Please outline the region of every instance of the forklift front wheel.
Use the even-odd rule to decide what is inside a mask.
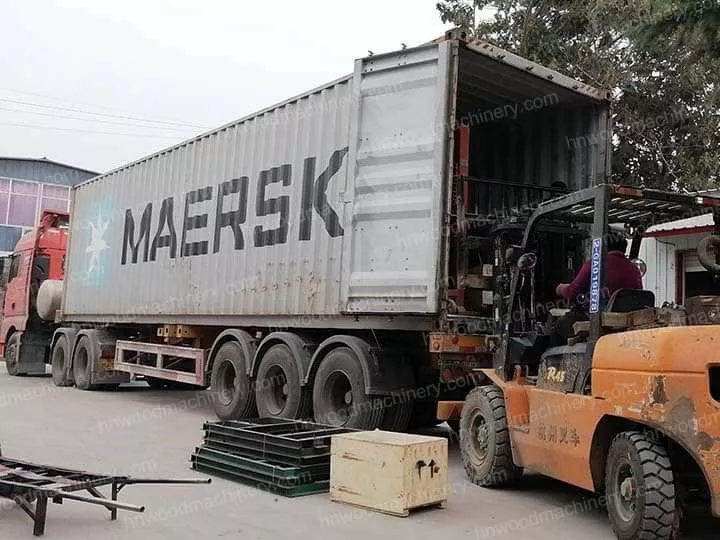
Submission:
[[[466,397],[461,414],[459,436],[462,461],[468,477],[475,484],[486,487],[506,485],[518,480],[522,475],[522,468],[516,466],[513,460],[504,399],[501,389],[496,386],[481,386],[473,389]]]
[[[666,448],[641,431],[629,431],[621,433],[615,437],[608,453],[605,482],[607,507],[611,524],[619,540],[629,540],[639,538],[645,538],[655,540],[668,540],[677,538],[679,526],[679,511],[676,506],[674,478],[670,460]]]

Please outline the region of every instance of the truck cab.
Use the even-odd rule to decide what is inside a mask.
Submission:
[[[0,350],[6,362],[9,375],[44,374],[46,360],[48,353],[48,336],[52,331],[52,323],[42,319],[37,313],[37,297],[41,284],[46,280],[62,280],[64,276],[64,263],[68,234],[69,214],[52,210],[44,210],[39,225],[22,236],[9,260],[9,268],[0,324]]]

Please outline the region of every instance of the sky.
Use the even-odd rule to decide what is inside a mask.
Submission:
[[[254,2],[243,0],[124,0],[116,2],[89,0],[0,1],[0,156],[44,157],[101,173],[353,72],[353,60],[367,55],[369,50],[378,53],[421,44],[442,35],[448,27],[442,24],[435,8],[436,0],[366,0],[357,3],[334,0],[277,0]]]

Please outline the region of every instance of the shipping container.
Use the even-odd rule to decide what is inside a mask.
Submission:
[[[62,318],[69,321],[210,324],[266,324],[269,316],[286,325],[288,316],[318,317],[323,326],[346,326],[343,314],[438,314],[443,281],[447,281],[442,228],[451,206],[454,128],[470,126],[470,176],[544,187],[561,181],[574,190],[602,181],[607,171],[607,102],[604,95],[525,62],[517,66],[506,52],[447,41],[358,61],[354,74],[82,184],[73,190],[71,231]],[[468,208],[485,214],[531,202],[534,194],[522,189],[493,189],[488,183],[474,190]],[[424,326],[428,321],[422,318],[406,324]]]
[[[217,395],[236,392],[218,415],[229,419],[253,413],[255,400],[237,401],[237,392],[258,393],[260,414],[297,417],[313,409],[317,420],[326,423],[348,423],[330,419],[351,396],[390,395],[413,388],[441,369],[441,362],[462,353],[469,368],[487,363],[502,315],[497,299],[507,270],[498,254],[511,239],[497,225],[519,219],[544,199],[603,182],[608,175],[610,130],[609,94],[485,43],[456,33],[422,46],[359,59],[352,74],[73,187],[70,230],[62,285],[53,288],[56,328],[48,358],[64,357],[55,382],[93,387],[93,366],[110,356],[114,363],[97,371],[212,386]],[[362,389],[356,378],[330,390],[317,380],[334,376],[326,365],[362,365]],[[263,405],[274,372],[282,382],[284,405]],[[229,342],[237,344],[235,367],[227,373],[217,366]],[[395,428],[407,426],[411,413],[403,402],[388,417]],[[366,412],[349,424],[375,428],[380,417]],[[411,400],[436,405],[438,395]]]

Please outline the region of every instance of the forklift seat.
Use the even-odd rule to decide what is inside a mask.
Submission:
[[[605,309],[606,312],[615,313],[627,313],[655,307],[655,296],[652,291],[639,289],[619,289],[613,293]]]

